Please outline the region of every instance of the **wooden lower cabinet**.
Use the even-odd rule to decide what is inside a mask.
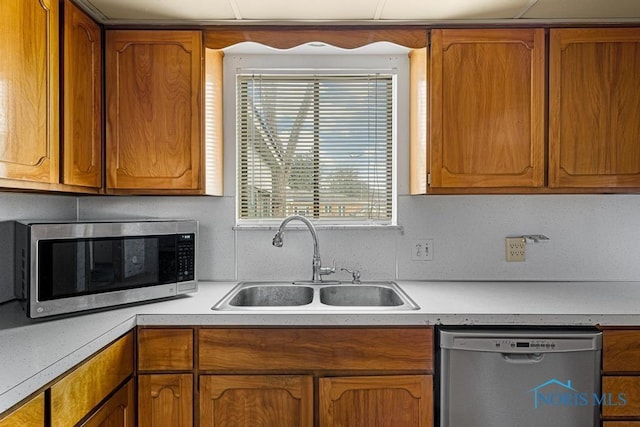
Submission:
[[[51,398],[51,427],[66,427],[77,424],[89,414],[108,396],[129,378],[133,375],[134,345],[133,333],[129,333],[116,341],[98,353],[52,386],[50,394]]]
[[[202,375],[200,379],[200,427],[260,426],[265,427],[312,427],[314,423],[314,396],[313,375]],[[371,426],[384,427],[409,426],[416,427],[433,427],[432,375],[391,375],[383,376],[328,377],[319,378],[318,412],[315,416],[319,421],[320,427],[367,427]]]
[[[87,420],[79,425],[83,427],[135,427],[135,404],[134,381],[132,378],[124,385],[110,398],[98,408],[96,412]]]
[[[198,357],[200,405],[200,425],[204,427],[258,426],[265,427],[309,426],[330,427],[433,427],[433,328],[325,328],[313,327],[309,328],[202,328],[198,330]]]
[[[380,376],[323,378],[319,379],[319,405],[320,427],[336,427],[340,426],[357,427],[387,427],[404,426],[425,427],[433,425],[433,392],[432,375],[407,375],[405,376]]]
[[[45,425],[45,404],[44,393],[40,393],[35,397],[15,410],[7,414],[0,415],[0,427],[34,427],[39,426],[41,427]]]
[[[602,394],[608,398],[602,409],[603,427],[640,427],[640,372],[640,330],[628,328],[612,329],[603,329]]]
[[[267,427],[313,427],[313,376],[279,375],[202,375],[200,379],[200,427],[256,426]]]
[[[162,426],[171,427],[187,427],[193,425],[193,376],[189,374],[140,374],[138,378],[138,426],[142,427],[149,426],[158,427]]]

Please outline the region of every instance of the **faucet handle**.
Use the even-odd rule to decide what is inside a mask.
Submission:
[[[359,284],[361,283],[360,279],[361,275],[360,271],[356,270],[352,271],[345,268],[341,268],[342,271],[345,271],[351,274],[352,274],[352,283],[355,284]]]
[[[336,270],[336,263],[334,259],[332,267],[320,267],[320,275],[325,275],[334,274]]]

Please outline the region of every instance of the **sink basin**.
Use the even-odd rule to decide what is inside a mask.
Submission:
[[[216,304],[212,310],[256,310],[279,311],[293,310],[306,311],[321,311],[340,310],[344,311],[373,310],[414,310],[420,308],[404,292],[395,282],[364,282],[360,284],[334,282],[319,283],[307,282],[241,282]]]
[[[229,301],[229,305],[234,306],[248,307],[263,306],[300,306],[309,304],[313,301],[314,293],[314,289],[306,286],[278,285],[267,286],[265,285],[258,285],[241,288]]]
[[[320,289],[320,301],[324,304],[334,306],[399,306],[403,304],[403,300],[397,292],[390,288],[381,286],[361,285],[341,285],[339,286],[328,286]]]

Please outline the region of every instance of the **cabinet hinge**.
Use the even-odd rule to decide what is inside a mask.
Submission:
[[[427,185],[431,185],[431,175],[429,172],[427,175]]]

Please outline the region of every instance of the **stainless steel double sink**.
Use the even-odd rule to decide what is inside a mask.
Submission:
[[[289,311],[298,310],[303,311],[312,310],[317,311],[348,310],[416,310],[420,307],[394,282],[364,282],[357,284],[352,283],[328,282],[241,282],[216,304],[212,310],[252,310]]]

